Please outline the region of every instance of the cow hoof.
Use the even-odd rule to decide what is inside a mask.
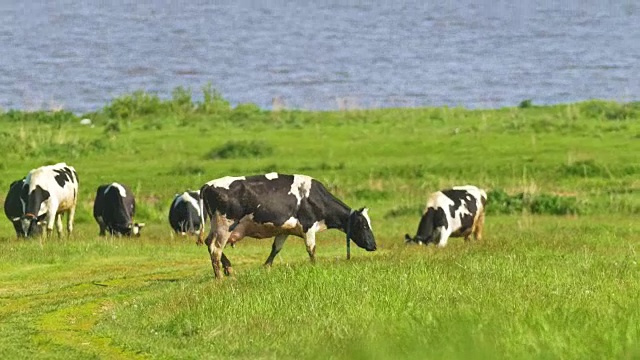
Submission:
[[[234,273],[232,267],[226,267],[228,268],[224,268],[224,273],[225,275],[230,277],[234,277]]]

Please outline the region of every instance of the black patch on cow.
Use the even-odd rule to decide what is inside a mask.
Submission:
[[[64,167],[61,169],[55,169],[52,171],[58,174],[54,176],[55,181],[58,183],[60,187],[64,187],[64,185],[68,182],[74,182],[77,177],[76,173],[69,168],[68,167]]]
[[[121,197],[119,189],[110,184],[99,186],[96,193],[96,198],[94,204],[93,214],[100,227],[100,235],[105,235],[105,231],[114,234],[131,235],[133,223],[133,218],[135,215],[135,199],[130,189],[126,185],[120,184],[125,190],[125,197]]]
[[[28,198],[27,206],[24,213],[27,213],[37,215],[40,210],[41,204],[50,198],[50,192],[43,189],[40,185],[36,185],[34,189],[29,193]]]
[[[28,202],[29,195],[28,190],[28,186],[23,177],[23,179],[12,182],[9,188],[4,204],[4,210],[7,217],[13,224],[17,237],[25,237],[20,219],[25,213],[26,205]],[[37,220],[32,222],[27,233],[30,236],[40,235],[41,231],[41,226],[37,225],[37,222],[43,220],[46,215],[45,213],[37,218]],[[13,220],[17,218],[19,220]]]
[[[452,200],[455,203],[449,207],[449,211],[452,218],[455,218],[456,209],[465,208],[470,212],[460,215],[461,224],[461,228],[456,231],[454,235],[460,235],[465,233],[473,227],[474,218],[478,211],[476,198],[472,194],[465,190],[457,189],[451,189],[442,191],[446,196]]]
[[[11,183],[4,203],[4,208],[5,214],[10,221],[14,218],[22,216],[24,213],[24,208],[22,203],[21,198],[26,202],[28,199],[28,188],[25,186],[26,184],[24,179],[18,180]]]

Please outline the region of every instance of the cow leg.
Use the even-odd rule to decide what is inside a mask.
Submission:
[[[222,275],[220,267],[221,262],[223,254],[223,247],[219,246],[219,242],[217,238],[213,241],[209,242],[208,247],[215,278],[218,279],[222,279]]]
[[[229,260],[223,252],[221,258],[224,274],[227,276],[233,277],[233,271],[232,266]]]
[[[281,250],[286,239],[288,235],[286,234],[280,234],[275,237],[272,245],[272,249],[270,254],[265,263],[264,262],[264,266],[270,267],[275,257]]]
[[[99,227],[99,236],[106,236],[106,225],[101,215],[100,217],[96,217]]]
[[[447,244],[448,239],[451,233],[451,232],[443,227],[441,227],[439,233],[439,239],[437,243],[437,246],[440,247],[445,247]]]
[[[482,240],[482,234],[484,225],[485,215],[483,210],[479,215],[476,221],[476,224],[473,232],[475,240]]]
[[[56,230],[59,239],[60,238],[62,237],[63,229],[62,218],[62,214],[56,214],[55,218]]]
[[[68,213],[67,222],[67,228],[68,236],[70,236],[73,230],[73,226],[75,215],[75,210],[76,210],[75,206],[72,206]]]
[[[306,233],[305,238],[305,242],[307,251],[310,257],[311,262],[315,264],[315,252],[316,248],[315,235],[316,232],[314,230],[310,230]]]
[[[212,220],[212,226],[211,231],[207,238],[205,243],[207,244],[210,255],[215,278],[218,279],[222,279],[222,274],[220,266],[223,261],[223,257],[226,259],[223,264],[225,267],[225,272],[232,273],[230,261],[224,256],[223,251],[224,248],[230,235],[226,219],[216,216],[215,224]]]
[[[46,223],[45,230],[42,234],[41,238],[50,238],[53,231],[53,228],[55,224],[56,217],[55,212],[53,212],[49,211],[46,215],[44,220]]]

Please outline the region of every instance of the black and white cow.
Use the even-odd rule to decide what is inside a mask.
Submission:
[[[65,163],[60,163],[53,165],[43,166],[30,171],[25,180],[28,187],[28,199],[24,214],[20,218],[24,236],[31,236],[30,229],[33,229],[34,224],[38,224],[40,216],[46,214],[41,222],[46,224],[47,236],[52,232],[55,223],[58,235],[62,235],[62,215],[67,212],[67,226],[68,236],[72,232],[78,193],[78,178],[75,169]]]
[[[216,278],[221,278],[220,265],[221,261],[226,275],[231,274],[231,264],[223,253],[223,249],[228,242],[233,244],[246,236],[261,239],[275,236],[271,252],[264,265],[270,266],[289,235],[297,236],[305,239],[307,251],[313,262],[316,248],[315,233],[327,229],[337,229],[347,234],[360,247],[370,251],[376,250],[376,244],[367,209],[353,210],[331,194],[320,182],[308,176],[269,173],[246,177],[225,177],[213,180],[205,184],[200,191],[201,222],[205,225],[205,215],[210,218],[211,230],[206,240]],[[205,226],[201,226],[199,244],[204,240]]]
[[[114,183],[102,185],[98,187],[94,203],[93,214],[100,228],[99,236],[105,236],[107,231],[112,235],[139,236],[141,229],[146,225],[143,223],[135,223],[133,219],[135,215],[135,198],[128,186],[114,182]]]
[[[474,186],[467,185],[454,187],[450,189],[435,192],[431,194],[428,200],[415,237],[413,239],[406,233],[405,238],[407,243],[412,242],[420,244],[434,243],[439,247],[445,247],[449,237],[464,237],[467,242],[471,234],[479,241],[482,237],[485,214],[485,207],[487,196],[485,191]]]
[[[26,206],[28,201],[28,186],[24,178],[23,179],[17,180],[11,183],[4,204],[5,215],[12,222],[16,232],[17,237],[26,237],[22,229],[21,218],[25,213]],[[38,223],[32,223],[30,229],[28,229],[27,233],[34,236],[41,234],[41,223],[44,219],[45,214],[43,214],[38,217]]]
[[[175,232],[182,235],[191,234],[196,234],[200,231],[201,221],[201,216],[199,204],[200,196],[198,191],[186,191],[181,194],[176,194],[171,204],[169,214],[169,221]]]

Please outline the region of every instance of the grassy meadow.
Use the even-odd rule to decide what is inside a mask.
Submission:
[[[37,166],[63,161],[75,167],[80,177],[80,199],[75,232],[70,239],[18,240],[8,219],[0,222],[0,359],[137,358],[331,358],[338,359],[435,358],[640,358],[640,159],[640,104],[597,101],[539,107],[525,101],[518,107],[490,110],[435,108],[323,111],[264,111],[248,103],[232,107],[216,92],[206,87],[201,101],[194,101],[189,91],[177,88],[169,101],[141,92],[119,98],[94,113],[78,115],[63,111],[0,111],[0,172],[0,198],[4,199],[10,183]],[[317,235],[317,264],[310,265],[302,239],[290,237],[270,270],[261,267],[270,250],[271,240],[245,239],[227,252],[237,277],[215,282],[205,246],[195,246],[195,238],[174,236],[166,219],[173,195],[220,176],[257,174],[271,171],[310,174],[352,207],[369,207],[379,250],[371,254],[352,246],[352,260],[345,260],[344,234],[332,230]],[[467,242],[453,238],[445,249],[403,245],[404,233],[414,234],[428,193],[452,185],[475,184],[490,191],[484,240]],[[114,180],[130,185],[139,202],[136,221],[148,223],[141,238],[98,237],[98,228],[90,213],[97,186]],[[92,125],[79,125],[82,118],[92,119]]]

